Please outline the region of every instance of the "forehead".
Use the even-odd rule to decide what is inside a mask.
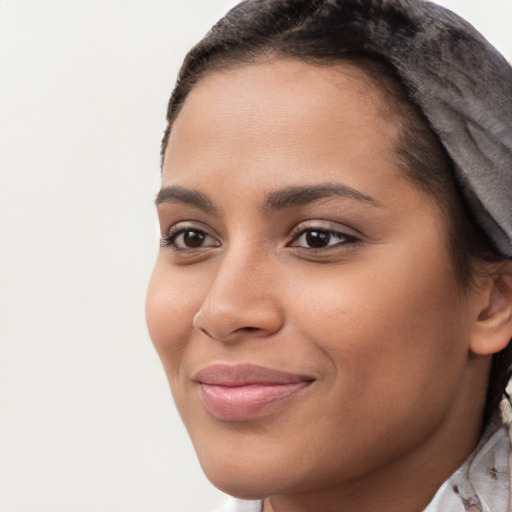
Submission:
[[[245,112],[255,105],[260,106],[262,101],[268,104],[274,104],[282,109],[291,106],[293,111],[305,106],[321,108],[322,104],[329,103],[331,109],[336,98],[342,99],[338,107],[344,102],[341,96],[349,91],[364,100],[364,106],[360,105],[368,115],[377,114],[390,120],[396,120],[397,116],[396,102],[391,96],[383,81],[376,78],[375,73],[371,73],[354,63],[348,62],[316,64],[297,59],[289,58],[274,59],[240,65],[235,64],[227,68],[208,72],[192,87],[185,101],[185,105],[201,103],[201,107],[214,112],[215,104],[224,105],[227,100]],[[208,104],[207,98],[215,100]],[[183,117],[180,113],[177,118]]]
[[[365,72],[352,65],[314,65],[295,60],[278,60],[210,73],[201,79],[190,92],[172,128],[165,154],[163,173],[164,179],[184,170],[214,168],[217,161],[224,167],[228,158],[231,166],[247,171],[248,161],[260,166],[260,171],[270,166],[274,172],[300,161],[321,168],[322,162],[338,157],[341,151],[366,161],[370,158],[389,161],[396,168],[394,147],[399,130],[398,116],[385,93]],[[372,154],[367,153],[372,146]]]
[[[257,89],[263,95],[269,94],[277,95],[283,86],[289,95],[307,93],[308,98],[315,98],[315,92],[322,93],[335,93],[349,89],[360,92],[366,99],[369,106],[388,111],[387,92],[377,78],[378,71],[367,70],[364,65],[349,61],[317,63],[290,57],[261,57],[250,63],[236,63],[205,72],[192,88],[188,96],[189,98],[205,90],[212,90],[216,88],[215,94],[219,95],[220,89],[241,87],[238,97],[242,100],[248,100],[250,95],[253,91],[251,86],[257,83]]]

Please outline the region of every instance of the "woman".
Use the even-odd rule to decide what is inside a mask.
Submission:
[[[162,234],[161,249],[148,290],[147,315],[151,337],[165,368],[174,398],[207,477],[220,489],[238,498],[229,509],[271,512],[322,511],[512,511],[509,502],[508,427],[497,414],[511,363],[512,305],[512,71],[504,59],[466,22],[436,5],[418,0],[247,0],[229,13],[187,56],[169,104],[167,129],[162,146],[162,186],[156,200]]]

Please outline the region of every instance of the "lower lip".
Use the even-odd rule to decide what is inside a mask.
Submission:
[[[211,415],[218,419],[232,421],[246,421],[255,418],[277,403],[292,397],[308,386],[310,382],[303,381],[283,384],[256,384],[236,386],[225,386],[204,384],[200,385],[201,397],[204,405]]]

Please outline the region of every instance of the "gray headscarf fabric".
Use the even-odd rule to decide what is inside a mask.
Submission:
[[[358,32],[363,38],[362,45],[367,49],[383,56],[396,68],[411,98],[421,109],[452,159],[462,192],[476,220],[502,255],[512,259],[512,68],[500,53],[471,25],[450,11],[431,2],[420,0],[353,0],[346,3],[362,12],[359,20],[352,15],[347,28]]]

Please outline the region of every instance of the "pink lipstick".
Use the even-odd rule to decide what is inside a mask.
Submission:
[[[230,421],[247,421],[256,417],[279,402],[292,397],[310,385],[314,379],[309,376],[293,374],[262,367],[250,365],[229,365],[217,364],[205,368],[197,373],[194,380],[200,384],[200,396],[205,407],[211,415],[218,419]]]

